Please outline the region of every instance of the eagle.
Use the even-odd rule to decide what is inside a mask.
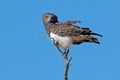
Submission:
[[[61,48],[65,50],[64,51],[63,53],[64,53],[70,49],[71,45],[78,45],[85,42],[89,42],[93,43],[100,44],[100,43],[96,37],[92,36],[93,35],[101,36],[102,38],[102,35],[94,32],[88,28],[84,27],[86,28],[82,28],[78,26],[77,26],[73,24],[80,23],[80,21],[75,20],[71,20],[64,22],[60,22],[59,23],[58,18],[55,14],[51,13],[44,13],[42,17],[45,28],[51,40],[55,45],[60,52],[62,52]]]

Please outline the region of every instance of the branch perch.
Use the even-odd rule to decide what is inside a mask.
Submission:
[[[64,80],[68,80],[68,72],[70,64],[71,59],[72,60],[72,56],[68,61],[67,59],[66,66],[64,73]]]
[[[56,46],[59,51],[64,59],[66,64],[66,66],[64,72],[64,80],[68,80],[68,74],[70,63],[72,59],[72,57],[69,59],[68,60],[69,49],[65,49],[65,50],[66,51],[62,52],[59,47]]]

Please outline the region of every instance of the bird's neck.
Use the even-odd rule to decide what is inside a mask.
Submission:
[[[52,23],[45,23],[45,27],[48,34],[49,36],[51,29],[52,28],[54,27],[54,24]]]

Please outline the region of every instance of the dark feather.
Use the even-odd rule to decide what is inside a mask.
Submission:
[[[103,37],[103,35],[96,33],[91,33],[91,35],[96,35],[102,37]]]

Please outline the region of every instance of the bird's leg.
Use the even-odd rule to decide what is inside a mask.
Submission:
[[[66,54],[67,53],[68,54],[70,50],[68,47]]]
[[[68,48],[64,50],[66,51],[64,53],[68,55],[70,49]]]
[[[63,57],[68,60],[68,58],[69,48],[65,49],[64,52]]]
[[[65,55],[67,53],[67,49],[65,49],[64,52]]]

